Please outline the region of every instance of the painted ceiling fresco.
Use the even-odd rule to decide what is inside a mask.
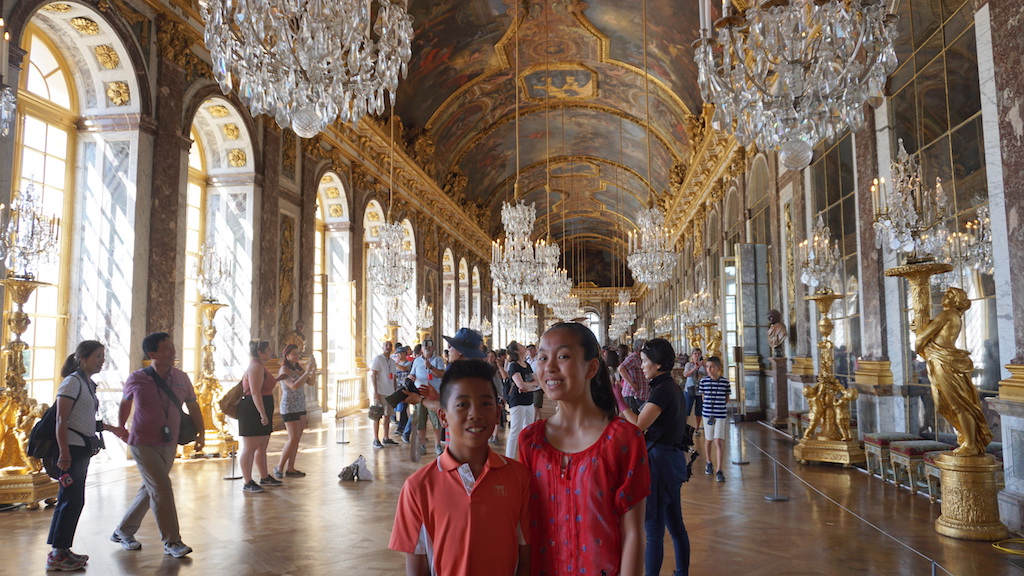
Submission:
[[[481,205],[492,218],[488,229],[495,234],[500,228],[500,205],[510,197],[518,174],[520,195],[538,205],[537,237],[546,235],[549,222],[553,238],[585,239],[579,254],[595,255],[601,262],[615,261],[626,231],[634,228],[638,210],[667,193],[670,168],[690,158],[690,142],[685,128],[688,114],[701,108],[691,45],[697,34],[697,3],[647,0],[647,64],[645,73],[643,3],[630,0],[411,0],[409,10],[414,19],[415,35],[409,77],[400,84],[396,109],[410,138],[430,137],[432,173],[442,180],[451,172],[466,176],[465,198]],[[519,155],[516,159],[517,119]]]

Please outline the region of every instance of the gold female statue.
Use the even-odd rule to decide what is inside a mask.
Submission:
[[[972,305],[965,291],[954,287],[947,290],[942,300],[943,310],[918,333],[916,350],[926,361],[928,374],[932,384],[932,394],[937,411],[957,430],[959,446],[953,451],[955,455],[968,456],[984,454],[986,447],[992,438],[992,433],[983,414],[978,393],[971,379],[974,365],[967,351],[956,348],[956,341],[962,330],[964,312]]]

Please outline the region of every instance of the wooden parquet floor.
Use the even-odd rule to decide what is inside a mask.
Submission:
[[[254,495],[241,493],[241,481],[222,479],[232,471],[230,459],[181,461],[172,472],[184,541],[196,550],[182,561],[163,554],[154,520],[148,515],[137,537],[144,544],[141,551],[130,552],[107,540],[139,483],[134,465],[96,461],[89,474],[86,505],[75,541],[75,552],[91,555],[87,575],[296,575],[368,576],[402,574],[403,558],[386,548],[398,492],[404,479],[419,466],[434,461],[431,453],[418,464],[410,463],[406,446],[372,450],[370,423],[363,415],[347,420],[348,444],[339,444],[334,420],[306,433],[297,466],[308,473],[307,478],[285,479],[285,486]],[[730,426],[729,461],[743,454],[750,465],[726,465],[726,483],[717,483],[703,473],[703,456],[695,465],[696,476],[683,486],[683,514],[692,544],[691,575],[928,575],[937,562],[936,574],[1000,576],[1024,576],[1024,572],[1009,563],[1012,558],[986,544],[954,540],[936,534],[932,527],[940,505],[857,471],[822,465],[802,466],[794,462],[790,438],[755,422]],[[43,574],[51,511],[19,509],[0,513],[0,575]],[[336,473],[362,453],[376,478],[370,482],[342,483]],[[774,492],[771,460],[756,449],[756,445],[779,460],[779,493],[790,496],[789,502],[767,502],[763,496]],[[285,438],[278,432],[271,440],[271,467]],[[664,574],[672,573],[671,542],[667,540]]]

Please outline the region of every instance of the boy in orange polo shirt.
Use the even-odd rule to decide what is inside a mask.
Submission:
[[[441,381],[439,418],[450,431],[450,443],[443,454],[408,478],[401,491],[389,548],[405,554],[407,576],[473,576],[483,574],[502,576],[529,576],[528,517],[529,472],[523,464],[492,452],[487,444],[499,418],[498,394],[493,382],[495,368],[484,360],[457,360],[449,368]]]

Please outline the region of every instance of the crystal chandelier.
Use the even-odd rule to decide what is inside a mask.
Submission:
[[[746,146],[755,141],[760,149],[780,150],[780,160],[788,169],[801,170],[810,163],[814,146],[823,139],[832,139],[847,129],[858,130],[864,125],[863,104],[879,105],[883,100],[886,78],[896,69],[897,59],[893,44],[898,35],[896,15],[888,14],[884,0],[799,0],[754,2],[744,11],[733,10],[730,0],[723,0],[723,19],[711,24],[710,0],[701,0],[701,34],[695,45],[695,58],[698,68],[698,82],[704,100],[715,105],[715,122],[734,129],[740,144]]]
[[[703,289],[693,296],[692,300],[689,300],[689,310],[692,315],[694,324],[714,323],[717,315],[717,306],[714,296],[709,292]]]
[[[897,160],[891,164],[892,188],[887,190],[885,179],[875,179],[871,188],[876,209],[875,221],[876,241],[879,247],[884,243],[892,250],[904,255],[911,261],[921,261],[933,259],[941,254],[947,243],[948,233],[944,225],[947,215],[948,203],[939,178],[936,178],[934,190],[928,190],[923,187],[919,158],[909,156],[904,147],[903,140],[899,138]]]
[[[495,320],[501,327],[507,331],[513,330],[518,320],[520,299],[503,293],[500,297],[500,302],[496,307]]]
[[[675,266],[677,257],[673,249],[672,231],[665,226],[665,214],[653,204],[653,197],[649,206],[639,212],[637,220],[638,233],[630,233],[628,241],[629,252],[627,263],[637,281],[650,285],[656,285],[669,279]],[[643,20],[643,58],[645,86],[646,139],[647,151],[647,180],[649,185],[653,185],[651,174],[650,94],[649,87],[650,76],[647,65],[647,13],[646,8],[647,0],[643,0],[642,12]]]
[[[197,280],[197,287],[201,300],[207,302],[215,302],[218,295],[224,291],[226,282],[230,279],[232,274],[230,261],[218,254],[215,242],[207,241],[202,245],[196,264],[194,273]]]
[[[501,215],[505,233],[504,246],[497,241],[492,242],[492,278],[497,286],[502,292],[515,296],[530,294],[540,278],[540,273],[535,254],[535,244],[529,239],[536,219],[536,209],[533,203],[527,205],[521,199],[513,203],[503,203]]]
[[[405,293],[410,287],[414,274],[413,261],[414,257],[411,248],[405,248],[405,229],[399,222],[381,224],[378,228],[378,242],[370,248],[368,255],[367,273],[371,284],[375,290],[386,297],[395,298]]]
[[[969,241],[966,253],[966,260],[974,270],[984,275],[992,275],[994,271],[991,224],[988,205],[978,209],[978,218],[965,224],[968,230]]]
[[[629,251],[627,262],[636,280],[649,285],[653,285],[666,281],[670,278],[676,263],[677,257],[673,249],[672,231],[664,225],[665,216],[657,207],[650,207],[640,211],[638,218],[639,231],[630,233],[628,241]]]
[[[205,43],[211,53],[214,75],[224,93],[229,93],[237,76],[239,97],[248,105],[254,116],[263,113],[273,116],[281,127],[289,127],[300,137],[309,138],[322,131],[338,117],[344,122],[357,122],[367,113],[383,113],[386,91],[393,106],[400,75],[404,78],[411,55],[412,19],[407,13],[405,0],[377,0],[377,15],[371,26],[371,0],[207,0],[200,6],[205,22]]]
[[[0,241],[0,255],[4,260],[8,277],[31,280],[36,277],[40,265],[53,262],[58,251],[61,219],[44,212],[41,194],[36,192],[34,185],[30,182],[24,192],[15,192],[11,201],[9,216]],[[0,203],[0,211],[4,208]]]
[[[823,224],[823,218],[819,215],[817,223],[812,229],[810,239],[802,241],[798,247],[802,263],[801,282],[813,289],[816,294],[831,293],[836,283],[840,256],[838,241],[833,241],[829,227]]]
[[[419,330],[429,330],[433,325],[433,307],[427,303],[425,297],[422,297],[418,305],[416,315],[416,325]]]
[[[636,319],[636,309],[635,304],[631,301],[630,292],[623,290],[618,293],[618,300],[613,305],[613,310],[609,327],[609,338],[614,341],[618,339],[625,334]]]

